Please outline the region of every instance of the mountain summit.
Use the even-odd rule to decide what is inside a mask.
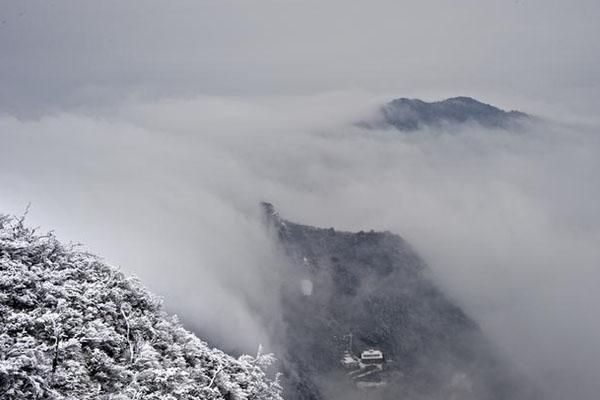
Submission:
[[[488,128],[510,128],[518,126],[520,122],[530,118],[527,114],[517,111],[506,111],[499,108],[479,101],[470,97],[461,96],[433,102],[426,102],[418,99],[400,98],[390,101],[381,108],[381,114],[384,124],[393,126],[401,131],[413,131],[425,127],[440,127],[450,124],[461,124],[472,122]]]
[[[283,219],[271,204],[263,203],[264,211],[268,222],[291,265],[290,279],[282,289],[282,312],[286,330],[281,344],[287,353],[283,358],[285,399],[365,398],[364,389],[378,399],[399,398],[453,398],[480,400],[523,399],[519,379],[499,356],[475,322],[431,280],[428,266],[403,238],[389,232],[346,232],[298,224]]]

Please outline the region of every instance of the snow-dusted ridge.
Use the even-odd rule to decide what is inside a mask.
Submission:
[[[23,225],[23,220],[0,215],[0,400],[41,399],[176,399],[281,400],[281,390],[277,381],[269,378],[263,369],[272,361],[271,355],[244,356],[236,359],[216,349],[211,349],[202,341],[181,326],[175,317],[170,318],[162,311],[160,300],[149,292],[136,280],[105,264],[94,256],[62,244],[51,234],[41,235]]]

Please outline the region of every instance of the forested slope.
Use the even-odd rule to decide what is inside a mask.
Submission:
[[[271,360],[270,355],[245,356],[235,359],[218,350],[213,349],[182,327],[175,317],[169,319],[161,309],[160,300],[147,291],[138,281],[101,262],[97,257],[62,244],[52,234],[40,235],[25,226],[23,220],[0,215],[0,399],[43,399],[229,399],[281,400],[278,382],[268,378],[263,369]]]

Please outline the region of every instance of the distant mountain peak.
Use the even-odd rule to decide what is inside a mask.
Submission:
[[[456,96],[458,97],[454,97],[446,99],[446,101],[455,101],[468,103],[479,104],[485,104],[471,97],[465,96]]]
[[[380,110],[384,125],[392,126],[401,131],[413,131],[424,127],[435,128],[453,124],[476,123],[487,128],[516,128],[524,121],[530,118],[527,114],[517,111],[508,111],[467,96],[458,96],[439,101],[427,102],[419,99],[401,98],[395,99],[385,104]]]

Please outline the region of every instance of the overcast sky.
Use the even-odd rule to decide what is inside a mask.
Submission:
[[[566,107],[577,115],[593,115],[600,95],[600,40],[600,2],[593,0],[410,0],[184,0],[164,1],[0,0],[0,106],[2,110],[26,114],[35,110],[105,103],[131,96],[152,97],[183,94],[236,95],[294,94],[353,89],[395,96],[410,95],[429,96],[463,94],[485,96],[489,101],[521,104],[542,102]]]
[[[269,273],[281,263],[259,222],[257,202],[269,199],[291,220],[349,230],[390,230],[407,238],[429,264],[439,284],[480,323],[484,330],[530,377],[548,388],[545,399],[595,399],[600,391],[600,318],[598,314],[600,266],[600,151],[598,105],[600,101],[600,3],[596,0],[370,0],[60,1],[0,0],[0,212],[20,214],[31,201],[30,223],[55,230],[61,239],[77,241],[141,278],[147,286],[166,298],[168,307],[182,315],[187,325],[218,340],[226,347],[251,351],[271,334],[255,310],[278,313]],[[353,123],[371,117],[378,104],[402,96],[436,99],[465,94],[505,107],[545,117],[526,134],[490,131],[467,125],[453,134],[424,131],[417,135],[362,130]]]

